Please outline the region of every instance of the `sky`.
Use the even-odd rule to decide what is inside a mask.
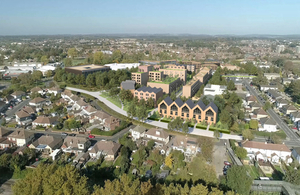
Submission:
[[[226,34],[237,35],[260,34],[286,35],[291,34],[300,34],[300,1],[298,0],[1,0],[0,5],[0,35],[46,35],[69,34],[164,34],[197,34],[222,35]]]

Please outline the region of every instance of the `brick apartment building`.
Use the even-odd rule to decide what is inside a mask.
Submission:
[[[172,81],[168,82],[164,81],[147,82],[147,86],[150,87],[155,88],[153,87],[160,88],[163,90],[163,93],[170,94],[179,87],[182,83],[183,82],[179,79],[181,78],[176,78],[172,79],[169,79]]]
[[[190,99],[188,99],[185,103],[179,98],[177,98],[174,102],[170,97],[166,97],[158,106],[158,111],[162,116],[167,117],[175,118],[179,117],[183,119],[193,119],[197,121],[198,123],[204,121],[205,121],[209,124],[214,124],[217,122],[218,108],[213,102],[211,102],[206,106],[200,99],[196,104]]]
[[[135,90],[134,95],[134,97],[138,97],[139,100],[144,99],[146,101],[151,97],[154,101],[156,106],[156,104],[157,100],[161,97],[163,96],[163,90],[160,88],[155,88],[143,86],[143,87],[140,88]]]
[[[165,75],[168,75],[170,77],[177,77],[177,76],[179,77],[181,81],[185,83],[187,79],[187,71],[184,69],[161,69],[160,67],[159,71],[163,71],[164,76]]]
[[[153,70],[153,66],[151,65],[142,65],[138,67],[139,72],[148,72]]]
[[[149,80],[154,81],[161,81],[163,78],[163,71],[149,71]]]

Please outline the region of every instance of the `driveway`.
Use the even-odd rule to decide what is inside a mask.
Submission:
[[[220,140],[220,141],[215,143],[214,147],[213,158],[212,164],[214,165],[216,170],[217,176],[218,177],[222,175],[223,175],[224,160],[225,161],[227,161],[226,150],[226,146],[224,145],[227,140]]]

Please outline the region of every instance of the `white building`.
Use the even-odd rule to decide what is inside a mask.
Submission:
[[[260,91],[267,91],[271,89],[274,90],[278,90],[278,86],[274,85],[260,85]]]
[[[27,131],[25,130],[15,130],[14,132],[7,136],[8,140],[14,144],[18,146],[23,146],[28,144],[31,143],[34,137],[34,132]]]
[[[204,95],[213,95],[211,96],[219,95],[223,94],[223,93],[227,88],[227,86],[221,85],[217,85],[207,84],[204,88]]]
[[[41,68],[35,69],[42,72],[44,77],[45,75],[46,77],[47,72],[49,71],[53,71],[57,68],[54,66],[49,65],[45,65],[43,66],[39,67]]]
[[[242,143],[242,147],[247,150],[247,156],[251,159],[261,160],[266,161],[268,160],[273,163],[280,163],[280,159],[281,159],[287,163],[291,163],[292,162],[292,158],[291,157],[292,153],[288,147],[286,145],[282,144],[271,144],[260,142],[250,141],[246,140],[246,141]]]
[[[280,53],[279,54],[285,50],[285,46],[283,45],[277,45],[276,49],[276,53]]]
[[[141,138],[143,138],[146,130],[147,129],[141,126],[137,126],[133,129],[130,129],[131,135],[132,135],[132,139],[135,141]]]
[[[121,69],[120,70],[128,68],[129,69],[138,67],[140,64],[141,63],[129,63],[131,64],[127,63],[114,63],[110,64],[103,65],[106,66],[110,67],[111,70],[117,70]]]
[[[296,53],[299,54],[300,54],[300,46],[296,46]]]
[[[146,133],[145,131],[144,138],[147,138],[155,141],[155,144],[158,145],[162,146],[168,143],[170,139],[170,137],[168,133],[161,129],[151,128],[153,129],[149,129]]]
[[[290,112],[290,117],[293,122],[295,123],[299,121],[300,121],[300,112],[292,112],[291,114]]]
[[[267,118],[261,118],[259,122],[260,122],[261,126],[259,129],[259,131],[275,132],[277,131],[277,127],[276,123],[273,119],[269,118],[265,117]]]
[[[273,80],[277,78],[280,78],[280,74],[276,73],[264,73],[264,76],[269,80]]]

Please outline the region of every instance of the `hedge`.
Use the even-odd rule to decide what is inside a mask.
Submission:
[[[157,118],[148,117],[147,119],[157,121],[159,121],[159,119]]]
[[[117,133],[119,132],[130,125],[132,124],[125,121],[121,121],[121,122],[120,126],[116,127],[116,129],[111,131],[104,131],[97,128],[92,129],[91,134],[96,135],[112,136]]]
[[[220,132],[221,133],[230,134],[230,130],[224,129],[220,129],[215,127],[211,127],[210,126],[209,131],[215,131],[216,130]],[[199,125],[197,125],[196,128],[203,129],[205,129],[206,131],[207,126]]]
[[[167,120],[162,119],[159,121],[163,122],[168,123],[171,121],[169,120]]]

